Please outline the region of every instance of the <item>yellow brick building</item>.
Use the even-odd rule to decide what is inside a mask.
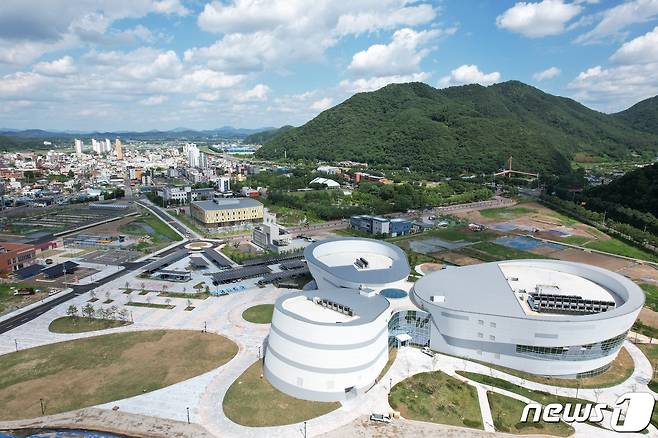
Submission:
[[[191,203],[191,216],[198,221],[207,226],[228,226],[241,224],[251,222],[260,222],[263,218],[263,204],[251,198],[227,198],[202,201],[196,201]]]

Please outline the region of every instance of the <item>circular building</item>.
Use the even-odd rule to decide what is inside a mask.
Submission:
[[[376,292],[386,288],[404,288],[404,284],[409,275],[410,271],[406,255],[403,250],[395,245],[383,241],[359,238],[336,238],[317,242],[305,247],[304,256],[310,271],[319,289],[336,287],[358,289],[369,289]]]
[[[389,316],[389,302],[379,295],[363,296],[359,291],[332,288],[299,292],[283,295],[275,303],[270,332],[265,350],[264,375],[272,385],[283,392],[298,398],[317,401],[337,401],[347,399],[372,385],[388,360],[388,337],[387,324]]]
[[[641,289],[625,277],[601,268],[577,263],[549,260],[515,260],[469,266],[434,272],[417,281],[411,293],[412,300],[424,311],[430,314],[429,344],[432,349],[449,354],[483,361],[535,374],[565,377],[582,377],[596,374],[606,369],[616,357],[628,331],[636,319],[644,303],[644,295]]]

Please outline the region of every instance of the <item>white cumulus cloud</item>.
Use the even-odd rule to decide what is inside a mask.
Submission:
[[[562,0],[544,0],[538,3],[530,2],[519,2],[496,18],[496,23],[498,27],[513,32],[521,34],[527,37],[534,38],[560,34],[566,30],[567,23],[582,12],[583,8],[577,4],[571,3],[566,3]]]
[[[438,87],[443,88],[456,85],[463,85],[476,83],[482,85],[489,85],[501,81],[501,74],[496,71],[489,73],[484,73],[480,71],[477,65],[471,65],[463,65],[451,71],[449,75],[443,77],[439,80]]]
[[[533,79],[537,81],[541,81],[554,78],[560,75],[562,71],[557,67],[553,66],[545,70],[533,74]]]
[[[406,75],[395,75],[364,78],[353,80],[344,80],[340,82],[339,87],[342,90],[349,93],[372,91],[379,89],[389,84],[396,83],[419,82],[423,82],[428,80],[431,74],[424,72],[420,72]]]
[[[50,62],[41,62],[34,65],[33,70],[35,72],[50,76],[61,76],[70,74],[76,71],[76,69],[73,58],[70,56],[65,56]]]
[[[148,106],[160,105],[168,100],[168,97],[163,95],[156,95],[140,100],[140,104]]]
[[[604,42],[612,36],[618,38],[623,37],[623,31],[629,26],[633,24],[646,22],[651,20],[658,16],[658,0],[630,0],[622,3],[606,10],[601,14],[601,18],[597,25],[590,31],[577,37],[575,42],[586,44],[591,43]]]
[[[616,63],[629,64],[640,64],[645,63],[658,62],[658,25],[653,30],[624,44],[611,56],[610,60]]]
[[[390,44],[375,44],[364,50],[354,54],[348,69],[356,73],[379,76],[407,74],[419,70],[421,60],[428,54],[428,49],[423,46],[439,35],[439,30],[417,31],[408,28],[395,31]]]
[[[319,111],[323,111],[331,107],[333,102],[331,98],[330,97],[326,97],[315,101],[311,103],[310,108],[313,110]]]

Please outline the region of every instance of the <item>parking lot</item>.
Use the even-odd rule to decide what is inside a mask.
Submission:
[[[98,250],[82,256],[82,260],[86,262],[107,265],[119,265],[136,259],[142,256],[140,252],[125,250]]]

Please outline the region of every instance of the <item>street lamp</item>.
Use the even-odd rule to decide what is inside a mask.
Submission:
[[[304,421],[304,438],[307,438],[307,421]]]
[[[39,399],[41,408],[41,414],[44,415],[45,415],[45,411],[44,402],[42,398]]]
[[[187,423],[190,424],[190,418],[189,407],[186,407],[187,415]]]

